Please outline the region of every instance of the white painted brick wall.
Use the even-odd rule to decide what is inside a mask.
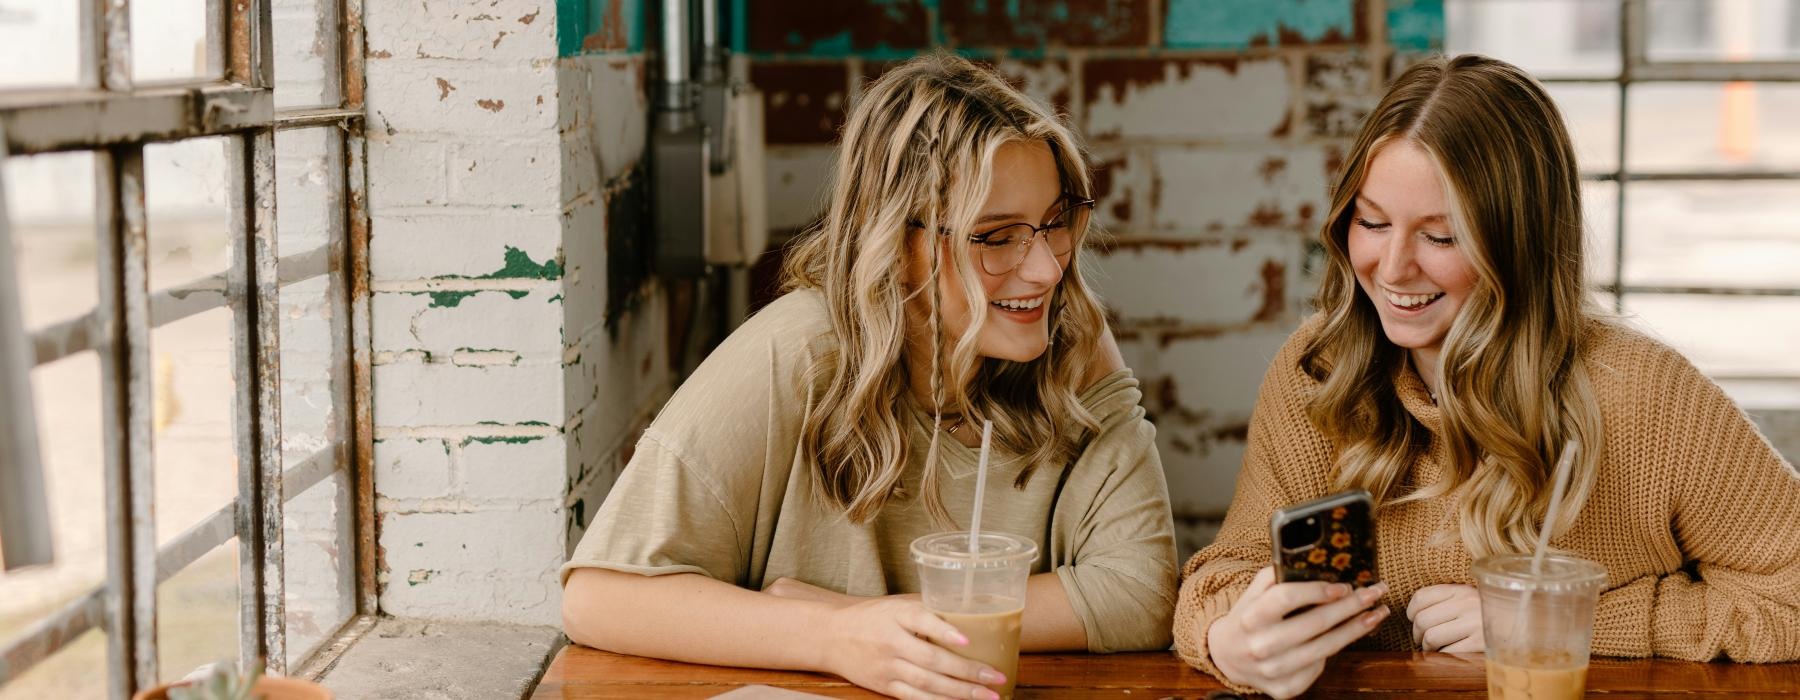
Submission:
[[[460,447],[456,491],[462,497],[472,499],[512,499],[527,500],[544,498],[544,494],[556,494],[560,497],[564,490],[565,472],[561,469],[546,469],[545,466],[561,466],[565,460],[566,443],[560,434],[542,437],[476,438]]]
[[[414,211],[402,214],[378,214],[372,217],[372,227],[377,234],[372,237],[370,248],[371,278],[377,282],[445,277],[477,277],[494,273],[503,266],[507,247],[517,248],[538,264],[555,258],[562,240],[563,224],[555,213],[486,208],[454,212]]]
[[[560,624],[560,588],[554,572],[563,558],[563,521],[559,501],[545,501],[502,509],[465,511],[456,503],[432,506],[454,509],[439,513],[426,509],[390,509],[382,518],[381,543],[385,557],[382,604],[383,611],[394,615],[466,620],[494,620],[498,614],[528,624]]]
[[[1219,139],[1268,138],[1289,119],[1289,68],[1282,58],[1236,60],[1231,66],[1208,62],[1168,63],[1159,81],[1142,84],[1106,84],[1099,87],[1087,108],[1085,130],[1088,137]]]
[[[531,61],[556,56],[554,3],[547,0],[484,0],[480,2],[423,2],[416,0],[368,0],[365,11],[368,52],[372,60],[422,58],[439,58],[496,64]]]
[[[480,136],[504,134],[516,137],[554,137],[556,123],[554,66],[543,63],[527,63],[470,66],[467,61],[394,59],[371,62],[383,70],[370,72],[367,87],[370,129]],[[431,105],[431,109],[418,109],[417,105]]]
[[[449,200],[457,204],[484,205],[554,210],[562,206],[559,151],[554,143],[498,143],[484,141],[452,144],[449,148]]]
[[[1242,147],[1178,148],[1157,148],[1152,156],[1160,192],[1152,223],[1157,228],[1196,231],[1234,230],[1242,227],[1300,226],[1305,222],[1321,222],[1327,205],[1325,154],[1317,147]]]
[[[379,362],[396,362],[383,357],[417,351],[429,353],[433,362],[449,362],[458,350],[501,350],[516,353],[523,364],[544,364],[558,361],[563,353],[560,336],[562,316],[561,302],[555,298],[563,292],[548,281],[543,288],[533,291],[480,291],[458,299],[453,307],[436,304],[431,293],[374,293],[370,313],[379,320],[372,332],[372,345]]]
[[[1194,243],[1120,245],[1098,258],[1094,283],[1108,304],[1135,319],[1209,326],[1228,326],[1251,322],[1267,300],[1269,265],[1279,266],[1284,290],[1290,272],[1300,269],[1302,250],[1298,236],[1291,234],[1266,233],[1230,239],[1215,239]],[[1173,280],[1182,281],[1178,289],[1170,289]]]
[[[382,497],[390,499],[422,499],[447,497],[451,491],[451,461],[449,445],[442,439],[417,439],[390,437],[375,440],[374,447],[375,481]]]
[[[561,595],[554,572],[562,562],[577,509],[597,509],[581,497],[615,473],[619,447],[668,392],[665,308],[657,288],[615,329],[606,329],[607,204],[641,160],[647,131],[643,56],[555,56],[556,3],[549,0],[489,0],[479,3],[424,3],[407,0],[372,0],[368,8],[372,304],[378,508],[381,514],[381,606],[389,614],[556,625]],[[500,277],[510,256],[524,256],[535,270],[554,261],[553,275]]]

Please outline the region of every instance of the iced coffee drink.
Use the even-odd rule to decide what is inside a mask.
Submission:
[[[1606,584],[1606,571],[1597,563],[1562,554],[1548,554],[1534,573],[1531,555],[1503,555],[1484,559],[1473,567],[1481,602],[1489,696],[1491,700],[1561,700],[1583,698],[1595,609],[1600,591]]]
[[[969,645],[951,650],[992,667],[1007,677],[1003,685],[989,686],[1003,698],[1011,698],[1017,682],[1019,638],[1027,580],[1037,555],[1037,545],[1029,539],[1005,533],[982,532],[972,552],[968,532],[951,532],[922,537],[911,543],[912,556],[919,566],[924,606],[960,630],[970,641]]]

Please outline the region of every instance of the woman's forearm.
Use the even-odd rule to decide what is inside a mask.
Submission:
[[[576,643],[620,653],[698,663],[761,668],[826,671],[822,650],[804,635],[794,635],[795,630],[819,630],[830,607],[817,602],[781,598],[743,589],[696,573],[647,576],[585,567],[572,573],[564,589],[563,616],[565,633]]]
[[[1075,613],[1058,574],[1048,572],[1031,576],[1027,588],[1027,601],[1022,622],[1020,649],[1025,652],[1084,651],[1088,648],[1085,627]]]

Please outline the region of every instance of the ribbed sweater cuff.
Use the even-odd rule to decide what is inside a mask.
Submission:
[[[1198,599],[1196,604],[1180,606],[1177,611],[1174,635],[1177,654],[1188,664],[1210,675],[1234,691],[1243,694],[1251,694],[1259,692],[1256,688],[1235,683],[1229,680],[1211,660],[1207,642],[1207,632],[1212,624],[1226,615],[1244,589],[1240,585],[1221,590],[1208,597]]]
[[[1602,594],[1596,608],[1592,652],[1596,656],[1630,657],[1647,657],[1652,655],[1652,612],[1655,602],[1657,583],[1656,577],[1646,577]]]

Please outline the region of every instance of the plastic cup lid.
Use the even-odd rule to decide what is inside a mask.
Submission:
[[[989,569],[1028,566],[1037,559],[1037,546],[1034,541],[1008,533],[984,532],[980,534],[977,552],[969,552],[969,532],[963,531],[939,533],[920,537],[912,542],[910,549],[913,560],[919,564],[942,569]]]
[[[1480,585],[1511,590],[1572,591],[1604,586],[1608,574],[1603,566],[1595,562],[1566,554],[1548,553],[1543,558],[1541,571],[1535,575],[1532,571],[1532,554],[1511,554],[1491,556],[1473,564],[1472,573]]]

